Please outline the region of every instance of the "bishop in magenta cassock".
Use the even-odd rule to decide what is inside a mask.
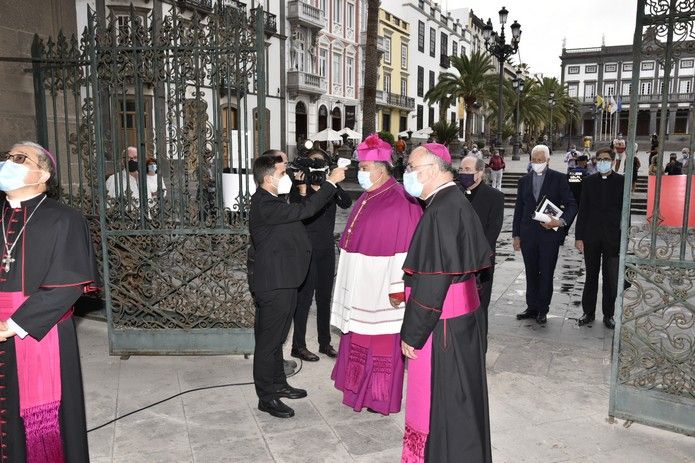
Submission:
[[[391,146],[373,134],[357,147],[359,163],[358,181],[365,190],[354,205],[339,243],[340,254],[330,322],[344,333],[340,342],[338,357],[332,375],[336,388],[343,392],[343,403],[358,411],[365,407],[383,414],[399,412],[401,406],[404,363],[401,353],[399,336],[404,310],[403,264],[410,241],[423,210],[417,200],[405,193],[403,187],[392,177]]]
[[[442,463],[468,462],[485,463],[491,461],[487,387],[485,364],[483,318],[476,286],[475,273],[490,265],[491,252],[477,214],[453,180],[450,154],[445,146],[433,143],[416,148],[411,154],[404,177],[404,185],[407,192],[424,200],[426,208],[412,239],[404,265],[407,302],[401,332],[403,354],[409,359],[404,443],[401,461],[411,463],[424,461]]]
[[[79,355],[72,313],[73,304],[85,292],[95,289],[98,278],[92,244],[86,220],[79,212],[47,196],[47,185],[57,186],[55,179],[56,164],[53,155],[39,145],[29,142],[21,142],[13,147],[0,165],[0,196],[2,227],[0,277],[0,349],[0,460],[12,462],[84,462],[89,461]]]

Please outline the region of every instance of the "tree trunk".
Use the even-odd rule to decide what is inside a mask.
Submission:
[[[366,45],[364,50],[365,56],[365,67],[363,87],[364,91],[363,99],[362,130],[363,139],[375,132],[376,104],[376,94],[377,80],[380,57],[377,49],[378,23],[380,0],[367,0],[367,30]]]
[[[471,127],[472,123],[473,111],[472,105],[465,104],[465,115],[464,132],[464,136],[466,145],[469,149],[472,148],[473,141],[471,138]]]

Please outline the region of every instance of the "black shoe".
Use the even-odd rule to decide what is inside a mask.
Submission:
[[[258,407],[259,410],[268,413],[274,417],[283,418],[290,418],[294,416],[294,410],[286,405],[278,399],[273,399],[269,401],[263,401],[259,400]]]
[[[330,345],[328,345],[319,348],[319,353],[321,353],[327,355],[328,357],[335,358],[337,357],[337,353],[334,348]]]
[[[291,350],[291,356],[297,358],[304,360],[302,361],[314,362],[318,361],[319,357],[304,347],[300,348],[294,349]]]
[[[298,399],[307,397],[307,390],[292,387],[289,385],[287,385],[277,390],[277,394],[279,398]]]
[[[531,309],[526,309],[525,311],[516,315],[517,320],[536,318],[537,318],[538,312]]]
[[[584,314],[579,318],[578,322],[578,326],[583,326],[589,324],[590,324],[595,320],[595,316],[586,314]]]
[[[604,326],[609,329],[611,329],[611,330],[615,328],[615,323],[613,318],[611,317],[604,317],[603,322]]]
[[[547,323],[547,314],[542,313],[538,313],[536,317],[536,321],[537,323],[542,325]]]

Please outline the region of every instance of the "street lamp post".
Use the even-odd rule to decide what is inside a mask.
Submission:
[[[511,44],[507,44],[505,40],[505,26],[508,16],[508,11],[504,6],[499,12],[499,19],[501,26],[500,35],[493,31],[492,23],[489,17],[483,31],[483,36],[485,43],[486,50],[498,60],[499,66],[498,112],[498,120],[495,144],[497,148],[501,148],[502,138],[503,116],[503,94],[502,90],[504,78],[504,64],[507,58],[508,58],[517,52],[521,33],[521,25],[515,20],[510,27],[512,34]]]
[[[553,149],[553,110],[556,103],[555,96],[555,92],[550,92],[548,100],[548,104],[550,108],[550,113],[549,136],[549,146],[551,153]]]
[[[524,87],[524,81],[521,75],[520,69],[517,73],[516,77],[512,80],[512,84],[517,96],[516,101],[515,128],[514,144],[513,149],[513,153],[512,160],[520,160],[519,152],[521,143],[520,122],[520,96],[523,91]]]

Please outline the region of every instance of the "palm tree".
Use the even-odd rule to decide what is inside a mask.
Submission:
[[[448,71],[440,74],[438,83],[428,91],[425,97],[429,103],[440,102],[440,117],[442,105],[445,110],[453,102],[463,100],[466,112],[465,127],[465,138],[467,143],[471,144],[471,118],[476,104],[481,105],[490,100],[496,89],[496,77],[491,73],[495,69],[489,56],[479,52],[475,52],[470,56],[451,56],[451,64],[455,72]]]
[[[433,130],[432,135],[436,142],[448,146],[453,142],[458,139],[458,126],[454,123],[448,122],[445,120],[441,120],[433,124],[432,129]]]
[[[363,139],[375,132],[376,123],[376,96],[377,78],[380,58],[377,48],[379,12],[380,0],[367,0],[367,32],[365,52],[365,69],[363,86],[364,90],[363,99],[363,112],[362,116],[363,124],[362,129]]]

